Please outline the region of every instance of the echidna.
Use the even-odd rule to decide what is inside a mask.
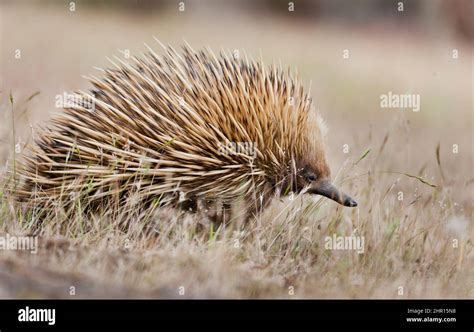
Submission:
[[[142,56],[126,61],[116,58],[115,68],[103,69],[103,78],[88,77],[94,88],[88,92],[77,92],[73,103],[66,106],[47,128],[40,131],[20,173],[24,179],[16,191],[19,197],[37,207],[43,208],[58,200],[64,204],[80,198],[83,208],[93,209],[99,204],[121,204],[134,195],[142,203],[156,202],[162,205],[183,201],[193,208],[200,199],[209,202],[220,200],[227,207],[237,197],[245,198],[248,206],[248,217],[265,206],[275,194],[283,195],[303,192],[322,195],[346,206],[357,206],[356,201],[332,186],[324,146],[324,124],[312,105],[312,101],[297,77],[290,72],[274,65],[267,67],[260,61],[221,52],[218,57],[209,49],[196,52],[187,44],[179,54],[171,47],[165,47],[166,55],[160,57],[151,48]]]

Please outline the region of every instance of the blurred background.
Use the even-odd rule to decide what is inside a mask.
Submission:
[[[387,135],[391,154],[390,169],[418,172],[425,164],[435,162],[432,156],[421,160],[419,155],[433,151],[439,141],[450,165],[458,171],[461,165],[472,165],[472,43],[473,37],[472,0],[408,0],[404,1],[376,0],[344,1],[340,0],[254,1],[246,0],[236,1],[195,0],[175,1],[139,0],[15,1],[1,0],[1,63],[0,88],[4,110],[10,91],[17,103],[17,140],[26,143],[31,135],[31,127],[48,119],[58,110],[55,106],[55,97],[66,92],[91,87],[82,75],[101,75],[94,67],[111,66],[106,57],[136,55],[146,50],[145,43],[162,53],[153,37],[178,49],[185,39],[196,49],[209,46],[216,51],[222,49],[243,51],[255,57],[262,56],[267,63],[276,61],[297,70],[310,90],[317,107],[329,124],[330,161],[336,171],[347,158],[356,158],[367,149],[378,149]],[[421,94],[421,111],[380,109],[380,95],[389,93]],[[10,138],[10,121],[3,120],[0,130],[2,142],[7,143]],[[3,144],[2,162],[6,160],[11,145]],[[449,153],[454,143],[462,147],[460,154]],[[464,179],[469,180],[473,175],[465,169]],[[439,175],[434,170],[426,176],[433,178]],[[23,108],[20,103],[35,95]]]
[[[149,246],[161,253],[154,262],[140,256],[126,265],[114,261],[118,253],[104,254],[92,247],[92,254],[82,261],[69,252],[67,258],[56,259],[47,249],[36,259],[23,254],[25,261],[67,273],[78,270],[102,282],[96,287],[84,287],[93,296],[112,293],[105,285],[115,287],[118,280],[133,288],[139,285],[148,294],[150,288],[196,280],[206,296],[215,292],[221,296],[274,296],[279,293],[261,291],[277,278],[292,278],[294,269],[301,269],[307,297],[398,297],[396,290],[402,277],[412,297],[473,297],[472,278],[472,259],[455,279],[457,251],[450,250],[451,235],[443,226],[452,220],[459,238],[473,234],[473,105],[472,52],[474,27],[472,0],[352,0],[238,1],[194,0],[172,1],[133,0],[97,1],[0,0],[0,168],[12,153],[12,136],[22,146],[31,141],[32,128],[43,124],[61,109],[55,107],[56,97],[70,91],[90,89],[90,84],[81,75],[102,75],[95,67],[112,66],[106,58],[133,56],[146,51],[145,42],[159,54],[164,52],[153,37],[178,49],[185,39],[196,50],[209,46],[216,52],[222,49],[244,51],[254,57],[262,57],[267,64],[273,61],[298,71],[328,125],[328,159],[336,181],[359,202],[359,209],[342,209],[326,199],[320,221],[344,220],[338,231],[352,232],[352,227],[361,229],[372,239],[367,249],[372,260],[336,260],[313,260],[304,255],[297,263],[288,257],[284,264],[277,259],[287,251],[274,252],[249,244],[244,261],[229,258],[228,252],[178,241],[179,255],[173,256],[175,243]],[[388,93],[420,95],[421,109],[380,108],[380,96]],[[0,296],[25,296],[22,280],[15,271],[7,278]],[[269,257],[268,278],[262,277],[261,266],[254,270],[247,267],[262,264],[260,257]],[[270,225],[281,213],[283,203],[277,203],[266,219]],[[250,284],[247,274],[230,272],[235,265],[263,283]],[[397,229],[397,242],[385,241],[384,231]],[[404,254],[411,247],[425,250],[412,259]],[[61,285],[62,276],[52,275],[51,288]],[[310,217],[308,226],[315,228],[316,217]],[[221,264],[199,264],[216,258]],[[396,198],[399,192],[406,194],[403,202]],[[413,244],[412,238],[420,238],[422,245]],[[32,275],[28,264],[23,276]],[[289,238],[299,240],[290,229]],[[10,93],[15,105],[9,105]],[[176,256],[184,261],[176,265]],[[140,269],[147,265],[147,275]],[[436,190],[426,183],[437,184]]]

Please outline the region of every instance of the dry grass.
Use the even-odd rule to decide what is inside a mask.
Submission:
[[[215,230],[203,214],[192,215],[166,208],[147,215],[127,214],[112,217],[105,212],[91,219],[78,213],[74,219],[63,220],[60,208],[41,224],[2,192],[0,204],[0,233],[39,235],[39,249],[36,255],[20,251],[0,251],[0,297],[39,297],[70,298],[70,286],[76,286],[76,297],[179,297],[184,286],[185,297],[266,298],[474,298],[474,241],[472,194],[474,179],[472,173],[472,83],[470,79],[472,52],[470,45],[460,54],[471,54],[453,67],[443,54],[453,42],[420,44],[420,40],[390,38],[393,53],[376,56],[388,46],[378,39],[355,33],[348,41],[344,31],[331,27],[293,27],[268,33],[263,22],[242,20],[239,26],[225,26],[225,17],[214,23],[224,25],[224,35],[215,35],[206,45],[244,45],[248,51],[258,49],[250,40],[237,42],[244,31],[267,31],[265,38],[258,39],[258,45],[269,58],[277,53],[284,63],[297,65],[306,79],[313,79],[313,95],[318,96],[318,105],[330,125],[330,160],[338,183],[359,202],[358,209],[343,208],[325,199],[303,197],[275,201],[262,216],[243,228],[239,221]],[[1,100],[0,157],[2,162],[10,161],[1,176],[3,186],[10,180],[5,170],[12,166],[12,112],[6,91],[13,90],[16,136],[23,146],[30,136],[29,125],[48,115],[54,95],[65,89],[84,88],[75,77],[87,73],[96,61],[113,52],[98,41],[120,35],[120,42],[111,44],[124,48],[122,39],[130,41],[132,49],[147,36],[156,35],[157,23],[175,32],[165,36],[170,42],[185,37],[194,45],[215,30],[192,15],[184,27],[173,16],[158,23],[150,19],[139,23],[131,20],[126,31],[120,30],[121,16],[102,14],[100,21],[92,14],[64,27],[70,35],[81,36],[81,26],[97,28],[86,51],[68,48],[61,58],[54,57],[55,45],[39,53],[13,30],[5,45],[8,51],[21,43],[26,56],[21,65],[4,56],[2,74],[5,78]],[[422,111],[379,110],[379,95],[390,90],[401,93],[413,89],[422,96]],[[334,234],[346,236],[354,234],[365,237],[365,252],[325,250],[324,239]],[[50,32],[68,20],[50,8],[40,14],[52,27],[43,22],[35,27],[39,39],[47,41]],[[39,77],[47,77],[50,72],[60,75],[61,85],[50,82],[37,83],[30,72],[37,67]],[[338,50],[351,47],[355,59],[346,63],[333,57]],[[82,57],[85,73],[66,67]],[[16,20],[28,17],[28,11],[16,9]],[[350,154],[342,154],[341,145],[350,144]],[[452,154],[452,144],[459,144],[461,153]],[[278,48],[277,38],[287,38],[287,43]],[[28,97],[39,89],[41,94],[27,102]],[[4,28],[14,20],[6,16]],[[399,191],[404,192],[404,200],[398,201]],[[459,245],[453,248],[453,239],[459,240]],[[58,66],[49,69],[44,62]],[[435,189],[420,180],[435,184]],[[189,26],[199,26],[196,32]]]

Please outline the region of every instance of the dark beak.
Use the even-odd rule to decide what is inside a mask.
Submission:
[[[342,205],[350,207],[355,207],[358,205],[356,201],[354,201],[351,197],[344,193],[340,191],[335,187],[327,180],[323,180],[318,182],[311,186],[308,192],[312,194],[316,194],[324,196],[333,200],[337,202]]]

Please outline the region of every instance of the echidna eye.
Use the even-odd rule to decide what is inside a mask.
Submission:
[[[307,177],[308,180],[311,181],[316,181],[317,178],[315,174],[308,174]]]

